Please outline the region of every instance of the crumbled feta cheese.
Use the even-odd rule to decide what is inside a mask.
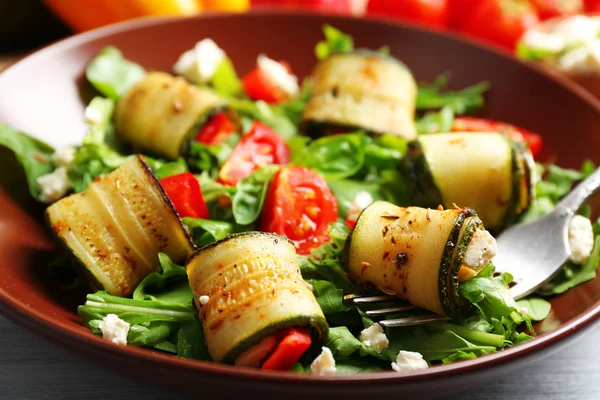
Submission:
[[[558,53],[563,50],[565,45],[564,41],[560,35],[549,33],[542,32],[537,30],[532,29],[525,32],[522,41],[527,47],[538,50],[541,50],[553,53]]]
[[[369,0],[349,0],[349,4],[351,13],[356,16],[362,16],[365,14],[368,1]]]
[[[398,372],[411,371],[425,369],[429,367],[428,363],[424,360],[422,354],[417,352],[407,351],[400,351],[397,357],[396,362],[391,362],[392,369]]]
[[[98,326],[102,333],[104,339],[108,340],[113,343],[120,345],[127,345],[127,337],[130,327],[129,323],[121,319],[115,314],[108,314],[103,318],[102,322]]]
[[[316,374],[321,375],[334,375],[336,371],[335,360],[332,353],[330,349],[326,347],[322,347],[322,353],[312,362],[311,367],[311,371]]]
[[[556,35],[561,37],[566,47],[569,47],[584,44],[597,38],[600,32],[600,21],[596,18],[592,18],[581,15],[576,15],[565,19],[557,24],[552,31]]]
[[[348,208],[346,219],[352,221],[356,221],[363,210],[372,203],[373,203],[373,199],[370,193],[364,191],[360,191],[355,197],[353,201]]]
[[[100,111],[93,107],[87,106],[85,110],[84,117],[84,121],[88,124],[98,124],[102,122],[103,117]]]
[[[524,316],[529,316],[529,309],[526,307],[521,307],[519,311],[520,311],[520,313]]]
[[[389,346],[389,341],[386,336],[382,327],[377,323],[375,323],[368,328],[361,331],[359,338],[366,346],[374,349],[379,353],[383,352]]]
[[[209,301],[209,296],[205,295],[203,295],[199,297],[199,301],[201,305],[206,305]]]
[[[71,188],[67,175],[67,171],[65,167],[58,167],[51,173],[39,177],[36,179],[41,191],[40,200],[46,203],[52,203],[65,196],[65,195]]]
[[[558,59],[558,67],[565,71],[574,71],[587,73],[599,71],[600,69],[600,38],[583,46],[575,48],[567,52]]]
[[[73,161],[75,157],[76,149],[71,146],[67,146],[57,150],[52,156],[52,161],[56,166],[61,167],[68,167]]]
[[[587,218],[580,215],[574,215],[569,223],[568,234],[568,239],[571,252],[570,258],[572,262],[579,264],[585,263],[589,257],[593,249],[594,243],[594,235],[591,221]]]
[[[287,69],[280,63],[262,54],[258,56],[257,63],[258,68],[267,76],[268,76],[271,82],[285,93],[289,95],[296,95],[299,91],[298,78],[294,75],[289,73]]]
[[[196,44],[194,48],[182,54],[173,67],[175,74],[182,76],[191,82],[196,84],[209,82],[220,65],[226,57],[226,53],[211,39],[204,39]]]
[[[464,264],[477,272],[486,266],[496,254],[497,250],[497,243],[493,236],[486,230],[479,229],[474,232],[465,252]]]

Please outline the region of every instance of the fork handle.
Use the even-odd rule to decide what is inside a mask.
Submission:
[[[587,200],[600,189],[600,167],[594,171],[594,172],[581,182],[566,196],[557,204],[556,209],[558,210],[566,216],[570,216],[574,215],[584,202]]]

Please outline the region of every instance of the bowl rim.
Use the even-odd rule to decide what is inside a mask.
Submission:
[[[116,346],[89,331],[78,330],[44,314],[10,295],[0,286],[0,314],[56,343],[70,347],[66,339],[75,340],[77,346],[91,347],[95,353],[106,353],[114,358],[135,357],[139,362],[159,363],[166,367],[225,378],[234,378],[240,380],[266,383],[314,385],[333,387],[346,387],[350,384],[364,385],[371,384],[383,385],[415,382],[449,377],[506,364],[520,357],[536,353],[586,328],[600,318],[600,300],[595,304],[557,329],[540,335],[533,340],[478,358],[416,371],[398,373],[393,371],[373,372],[356,375],[319,376],[310,374],[296,374],[279,371],[264,371],[184,358],[133,346]],[[333,25],[336,20],[359,20],[377,24],[399,26],[412,31],[449,38],[469,46],[474,46],[497,55],[545,77],[590,105],[600,114],[600,100],[583,88],[563,76],[536,65],[519,60],[508,52],[477,39],[461,36],[455,32],[433,30],[409,23],[395,21],[386,17],[362,17],[297,10],[285,10],[262,7],[242,14],[232,14],[224,12],[206,12],[190,16],[154,16],[125,21],[74,35],[47,45],[26,55],[0,73],[0,80],[9,79],[12,71],[40,56],[49,56],[65,48],[80,46],[89,41],[119,33],[146,27],[177,23],[183,20],[201,20],[211,18],[219,19],[242,15],[249,18],[256,16],[291,16],[299,18],[313,18],[317,15],[330,17]]]

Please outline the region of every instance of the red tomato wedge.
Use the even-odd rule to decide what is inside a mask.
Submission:
[[[370,0],[367,5],[366,12],[367,15],[376,15],[393,17],[398,19],[412,21],[434,28],[443,28],[447,26],[448,22],[448,0],[413,0],[409,1],[387,0]]]
[[[225,112],[220,112],[215,115],[204,124],[196,136],[196,141],[208,145],[216,145],[222,142],[231,134],[235,132],[235,126],[234,124]]]
[[[511,124],[487,119],[468,117],[457,117],[454,121],[452,128],[452,132],[490,132],[490,131],[503,133],[516,142],[527,144],[533,156],[536,157],[540,154],[543,146],[543,138],[538,134],[524,129]]]
[[[180,217],[190,217],[204,219],[209,219],[209,213],[201,191],[200,184],[191,172],[185,172],[180,174],[174,175],[164,178],[159,181],[167,195],[173,204]]]
[[[465,22],[469,19],[474,10],[481,0],[448,0],[449,18],[449,26],[453,28],[460,29],[464,26]]]
[[[293,241],[299,254],[309,254],[312,249],[329,241],[328,225],[336,221],[338,216],[338,208],[337,201],[326,182],[319,174],[305,167],[290,167],[279,170],[271,182],[259,223],[259,230],[284,235]]]
[[[542,20],[565,15],[570,15],[583,12],[583,0],[530,0],[531,4],[535,7],[539,15]]]
[[[535,9],[527,0],[480,0],[471,14],[462,26],[462,30],[469,35],[485,40],[503,47],[511,51],[513,51],[517,42],[526,30],[539,23],[539,18]]]
[[[584,11],[587,13],[591,13],[600,12],[600,0],[583,0],[584,4]]]
[[[269,127],[256,120],[251,128],[234,148],[232,152],[221,168],[218,175],[218,181],[225,185],[234,186],[242,179],[248,176],[257,169],[263,166],[271,164],[283,165],[288,163],[290,159],[290,151],[286,141]]]
[[[310,333],[307,329],[297,328],[290,328],[283,332],[282,333],[282,338],[273,352],[262,365],[261,369],[270,370],[290,370],[298,361],[302,355],[312,344]]]
[[[250,71],[242,80],[242,84],[245,92],[253,101],[261,100],[270,103],[277,103],[286,99],[290,96],[286,93],[273,82],[268,75],[264,73],[262,69],[257,67]],[[285,61],[279,61],[288,71],[291,75],[293,73],[289,64]]]

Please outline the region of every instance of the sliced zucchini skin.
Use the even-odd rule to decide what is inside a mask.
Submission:
[[[465,252],[474,229],[483,226],[474,211],[469,209],[435,210],[416,207],[403,208],[384,201],[376,201],[363,210],[348,238],[346,244],[344,261],[351,276],[356,282],[371,282],[386,292],[392,291],[397,296],[417,306],[445,316],[454,317],[465,315],[473,311],[458,292],[458,273],[463,262]]]
[[[414,120],[417,86],[412,74],[404,64],[394,58],[370,52],[359,51],[351,53],[337,53],[318,63],[313,72],[313,86],[312,93],[302,116],[303,129],[311,136],[318,136],[326,133],[330,127],[339,127],[353,129],[363,129],[371,133],[389,133],[410,138],[416,138],[416,131]]]
[[[454,204],[474,209],[490,231],[498,232],[513,222],[531,205],[533,189],[532,184],[534,170],[529,167],[530,152],[518,146],[500,133],[489,133],[447,133],[424,135],[410,144],[407,153],[401,162],[400,171],[409,183],[409,192],[413,204],[423,207],[436,207],[440,205],[450,209]]]
[[[199,317],[203,324],[207,346],[212,359],[218,362],[233,363],[236,357],[266,337],[288,327],[303,326],[310,328],[315,343],[327,336],[328,325],[322,311],[313,294],[306,286],[301,276],[293,243],[286,238],[278,235],[260,232],[245,232],[233,235],[197,250],[188,261],[186,269]],[[201,305],[200,296],[208,296],[208,303]]]
[[[161,72],[149,72],[144,78],[130,88],[119,101],[116,108],[114,120],[117,133],[120,138],[129,143],[135,148],[150,154],[173,160],[180,156],[186,149],[189,141],[201,124],[205,121],[216,111],[224,107],[224,101],[210,91],[194,86],[181,77],[175,77],[169,74]]]
[[[173,206],[147,164],[137,155],[117,169],[101,179],[94,182],[83,192],[66,197],[48,207],[45,212],[46,221],[59,240],[72,252],[89,278],[92,288],[105,290],[112,295],[127,296],[133,292],[141,280],[158,268],[158,252],[164,252],[177,263],[184,263],[193,252],[195,247]]]

